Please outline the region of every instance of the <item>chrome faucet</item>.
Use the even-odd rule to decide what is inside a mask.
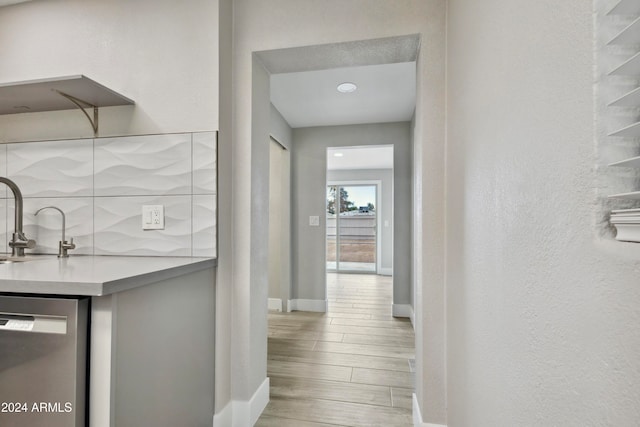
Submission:
[[[58,258],[64,258],[69,257],[67,251],[71,249],[75,249],[75,245],[73,242],[73,238],[71,238],[70,242],[67,242],[65,236],[66,224],[66,220],[64,212],[59,208],[55,206],[47,206],[37,210],[35,213],[36,216],[41,211],[45,209],[52,209],[56,210],[61,213],[62,217],[62,238],[59,242],[59,249]]]
[[[12,192],[15,200],[15,208],[14,231],[12,238],[8,245],[12,248],[12,252],[11,256],[24,257],[25,253],[24,252],[25,248],[31,249],[35,247],[35,240],[29,239],[23,234],[23,198],[21,192],[16,184],[11,180],[4,177],[0,177],[0,182],[6,184]]]

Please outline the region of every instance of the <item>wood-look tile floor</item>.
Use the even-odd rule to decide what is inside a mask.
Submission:
[[[392,278],[374,275],[331,274],[327,278],[329,307],[327,313],[294,312],[290,313],[269,312],[268,375],[270,379],[270,402],[255,426],[262,427],[317,427],[340,426],[368,427],[381,426],[412,427],[411,400],[414,380],[409,361],[414,358],[414,332],[408,319],[396,319],[391,316],[392,290]]]

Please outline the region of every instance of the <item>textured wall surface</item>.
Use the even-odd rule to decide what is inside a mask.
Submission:
[[[70,253],[103,255],[216,256],[216,134],[212,132],[131,137],[51,141],[0,145],[0,175],[15,181],[24,196],[24,228],[26,235],[38,241],[33,253],[57,253],[57,243],[60,239],[61,217],[55,210],[46,210],[35,216],[35,210],[51,205],[61,208],[65,213],[67,222],[67,238],[74,237],[77,248]],[[0,243],[3,252],[8,250],[7,243],[14,228],[13,197],[4,185],[0,190]],[[143,204],[158,204],[165,206],[165,230],[141,230],[141,208]]]
[[[640,286],[638,280],[640,261],[638,246],[598,237],[596,216],[599,210],[597,184],[594,113],[594,15],[591,1],[455,0],[449,1],[448,44],[447,254],[448,426],[633,426],[640,420]]]

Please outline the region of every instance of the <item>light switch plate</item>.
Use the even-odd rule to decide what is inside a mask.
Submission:
[[[309,225],[312,226],[319,226],[319,216],[310,216],[309,219]]]
[[[142,205],[142,226],[143,230],[153,230],[164,229],[164,205]]]

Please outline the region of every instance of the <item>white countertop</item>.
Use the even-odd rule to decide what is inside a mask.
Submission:
[[[0,292],[9,293],[98,296],[111,294],[216,266],[216,259],[208,258],[176,257],[107,256],[94,256],[72,255],[68,258],[58,258],[54,255],[35,255],[26,257],[27,261],[0,264]]]

